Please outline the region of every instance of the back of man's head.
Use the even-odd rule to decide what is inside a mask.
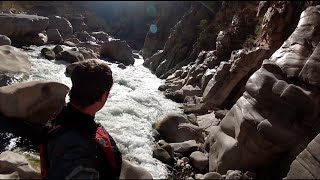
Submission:
[[[81,107],[86,107],[91,105],[100,99],[107,90],[109,92],[113,84],[112,72],[109,66],[105,63],[100,62],[96,60],[86,60],[82,61],[75,66],[71,74],[72,87],[69,94],[71,102],[76,104]]]

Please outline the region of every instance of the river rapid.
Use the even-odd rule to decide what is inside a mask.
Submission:
[[[142,64],[144,60],[140,58],[135,60],[135,64],[124,69],[117,68],[117,64],[113,63],[107,62],[113,71],[114,84],[110,92],[109,98],[106,104],[96,115],[96,121],[101,123],[113,137],[123,155],[123,158],[128,160],[137,165],[141,166],[150,172],[154,178],[161,179],[167,178],[168,171],[165,165],[152,157],[152,151],[156,144],[151,134],[152,124],[158,119],[171,112],[182,112],[177,103],[165,98],[163,94],[157,88],[162,84],[163,80],[159,79],[146,68]],[[48,45],[44,46],[30,46],[30,50],[26,52],[32,57],[31,62],[31,76],[25,81],[40,80],[51,80],[59,82],[71,87],[72,84],[70,78],[65,75],[66,66],[70,64],[63,61],[50,61],[44,58],[40,53],[43,47],[53,48],[55,45]],[[18,138],[13,138],[7,149],[11,150],[15,148],[15,142]],[[64,48],[70,48],[65,45]],[[69,100],[67,95],[66,101]]]

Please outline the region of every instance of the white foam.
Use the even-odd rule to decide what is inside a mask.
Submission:
[[[154,178],[163,179],[167,177],[167,170],[164,164],[152,157],[152,151],[155,145],[153,137],[151,136],[152,124],[161,116],[170,112],[181,112],[178,104],[165,98],[163,94],[157,89],[162,82],[146,68],[142,64],[144,59],[136,59],[134,66],[129,66],[125,69],[118,68],[116,64],[109,63],[113,73],[115,83],[110,92],[109,98],[105,106],[96,114],[96,121],[101,123],[105,127],[115,140],[124,158],[132,162],[145,168],[152,174]],[[32,46],[35,51],[27,52],[35,58],[31,60],[32,64],[31,72],[32,74],[30,80],[54,80],[65,84],[71,88],[71,80],[64,74],[67,63],[59,61],[50,61],[45,59],[39,55],[42,48],[47,46],[38,47]],[[48,46],[51,48],[54,46]]]

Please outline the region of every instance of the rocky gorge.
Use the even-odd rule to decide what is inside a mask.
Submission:
[[[158,89],[169,99],[181,104],[184,113],[168,113],[153,123],[151,131],[155,145],[152,156],[165,164],[169,172],[167,179],[320,179],[320,152],[319,148],[320,118],[320,56],[319,52],[320,30],[320,3],[315,1],[290,2],[286,1],[223,1],[201,2],[169,3],[160,10],[153,20],[157,30],[153,30],[150,25],[139,54],[144,58],[143,65],[164,82]],[[66,77],[79,61],[92,58],[107,61],[122,69],[129,69],[140,56],[131,47],[133,43],[135,47],[141,46],[142,42],[128,37],[131,45],[121,38],[126,30],[115,34],[90,30],[83,15],[63,16],[15,12],[11,9],[0,13],[0,21],[2,25],[0,29],[0,55],[1,65],[0,110],[3,122],[17,124],[32,129],[32,133],[21,131],[24,137],[36,141],[40,125],[48,121],[54,112],[64,104],[69,87],[62,83],[53,81],[25,81],[30,75],[30,57],[27,52],[32,50],[31,45],[41,46],[51,44],[52,48],[46,47],[41,49],[41,55],[49,61],[62,61],[67,63]],[[11,151],[5,151],[0,154],[0,178],[16,178],[27,179],[40,177],[36,162]],[[124,161],[121,178],[149,179],[153,176],[146,169],[136,166],[131,161]]]

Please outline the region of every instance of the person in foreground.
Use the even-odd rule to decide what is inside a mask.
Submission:
[[[94,60],[81,61],[81,62],[75,66],[71,74],[72,87],[69,93],[70,102],[65,106],[46,124],[41,143],[40,148],[41,174],[44,179],[119,179],[122,162],[122,156],[114,140],[102,126],[94,121],[95,115],[105,104],[111,88],[113,84],[112,72],[108,65]]]

